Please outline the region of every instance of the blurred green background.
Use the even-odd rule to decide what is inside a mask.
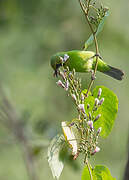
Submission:
[[[13,105],[20,114],[27,130],[28,134],[47,144],[56,134],[61,132],[61,121],[67,121],[76,117],[76,113],[75,108],[71,100],[62,89],[57,87],[56,82],[58,80],[53,77],[53,72],[50,66],[50,58],[55,52],[76,49],[82,49],[84,43],[90,34],[89,28],[82,13],[77,0],[4,0],[0,0],[0,80],[3,86],[4,91]],[[119,110],[115,125],[109,137],[105,140],[101,139],[101,150],[97,155],[92,158],[92,165],[101,164],[108,166],[113,176],[120,180],[122,179],[127,159],[129,127],[129,117],[128,113],[129,105],[129,82],[128,78],[129,74],[129,12],[128,10],[129,4],[128,0],[120,0],[114,1],[108,0],[103,4],[110,8],[110,15],[107,20],[103,31],[98,37],[100,52],[106,62],[125,71],[125,77],[123,81],[119,82],[97,72],[97,79],[94,85],[105,85],[117,94],[119,101]],[[28,178],[20,147],[13,140],[13,134],[0,123],[0,180],[28,180]],[[43,147],[39,155],[35,156],[37,163],[37,171],[39,175],[39,179],[53,180],[52,175],[47,162],[47,147]],[[80,157],[77,161],[79,165],[78,171],[67,165],[66,165],[60,178],[61,180],[74,178],[74,180],[80,179],[83,165]],[[83,86],[85,89],[88,85],[90,75],[86,74],[81,75],[83,82]],[[94,45],[88,49],[94,50]]]

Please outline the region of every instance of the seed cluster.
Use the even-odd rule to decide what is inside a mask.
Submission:
[[[90,23],[94,25],[95,25],[96,29],[97,28],[103,18],[104,16],[105,18],[105,14],[108,10],[108,8],[106,8],[101,5],[100,8],[95,8],[94,4],[93,7],[91,4],[90,7],[94,9],[96,14],[95,16],[90,16],[89,19]]]

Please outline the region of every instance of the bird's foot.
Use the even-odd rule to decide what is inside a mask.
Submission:
[[[101,54],[97,54],[97,53],[92,57],[99,57],[102,61],[103,58],[99,55]]]

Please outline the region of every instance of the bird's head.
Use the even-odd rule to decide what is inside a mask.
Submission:
[[[57,65],[60,64],[61,66],[61,60],[59,55],[53,55],[51,58],[51,65],[54,70],[58,69],[57,68]]]
[[[62,56],[60,56],[56,54],[55,56],[54,54],[51,58],[51,65],[54,70],[54,75],[57,76],[57,72],[59,67],[62,66],[61,57]]]

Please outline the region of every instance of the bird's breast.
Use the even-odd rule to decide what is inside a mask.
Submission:
[[[86,60],[85,64],[84,65],[85,70],[88,72],[92,69],[93,61],[93,57],[92,59]]]

